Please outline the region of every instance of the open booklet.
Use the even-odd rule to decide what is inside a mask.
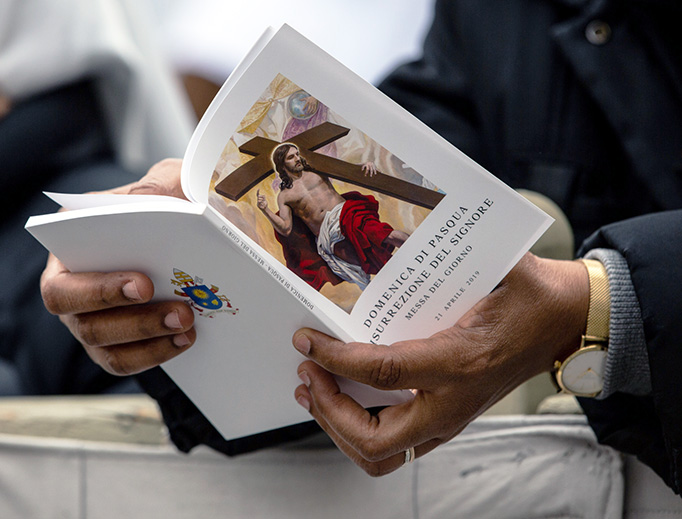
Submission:
[[[132,195],[51,195],[70,211],[31,217],[25,227],[72,271],[132,270],[147,273],[155,284],[155,300],[182,300],[195,309],[197,341],[188,351],[162,366],[227,440],[310,420],[309,415],[294,401],[293,392],[299,381],[295,371],[302,358],[291,345],[292,334],[301,327],[313,327],[344,340],[389,344],[399,340],[423,338],[454,324],[469,308],[490,292],[552,222],[549,217],[370,85],[285,24],[279,31],[267,30],[222,87],[194,132],[182,164],[182,187],[190,202],[173,198]],[[409,391],[383,392],[342,379],[341,388],[366,406],[389,405],[412,397]]]

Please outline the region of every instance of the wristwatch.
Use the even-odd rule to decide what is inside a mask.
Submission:
[[[610,294],[607,273],[602,263],[595,260],[581,259],[587,268],[589,279],[590,297],[585,335],[582,336],[580,348],[563,361],[555,360],[554,369],[554,374],[556,382],[563,392],[580,397],[595,397],[602,391],[604,380],[603,376],[608,346],[610,314]]]

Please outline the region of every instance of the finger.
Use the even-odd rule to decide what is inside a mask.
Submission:
[[[365,459],[336,433],[329,425],[321,414],[317,410],[312,403],[312,398],[306,386],[302,385],[296,388],[295,395],[298,402],[311,413],[311,415],[328,435],[340,450],[352,461],[368,474],[374,477],[386,475],[398,469],[404,464],[405,460],[404,454],[399,454],[377,462],[372,462]]]
[[[428,433],[417,416],[419,412],[418,406],[424,404],[412,401],[386,408],[377,414],[371,414],[348,395],[341,392],[339,386],[331,374],[315,363],[308,361],[299,366],[299,376],[306,384],[317,412],[337,434],[364,458],[369,461],[379,461],[429,439]]]
[[[151,194],[171,196],[186,199],[181,184],[181,177],[182,159],[165,159],[152,166],[146,175],[137,182],[130,185],[128,191],[129,194]]]
[[[308,410],[344,453],[371,475],[382,475],[401,467],[405,460],[405,451],[411,447],[416,446],[415,450],[418,455],[423,455],[443,442],[436,438],[429,439],[429,432],[421,426],[421,422],[410,417],[415,407],[410,403],[389,407],[374,415],[364,409],[351,398],[340,392],[338,385],[332,376],[314,363],[309,362],[301,364],[298,374],[305,384],[296,389],[295,394],[298,402]]]
[[[173,358],[188,349],[195,343],[196,333],[193,328],[176,336],[163,337],[119,345],[103,347],[84,347],[94,362],[101,366],[104,370],[114,375],[124,376],[142,372],[157,366]],[[176,341],[179,336],[182,341]]]
[[[370,176],[370,177],[375,175],[376,173],[376,167],[374,163],[372,162],[368,162],[363,165],[363,170],[365,174],[366,175]]]
[[[447,376],[443,371],[443,364],[446,360],[445,352],[441,350],[441,342],[436,337],[427,344],[425,341],[405,341],[388,346],[363,343],[345,343],[320,332],[309,329],[303,329],[296,332],[293,338],[293,343],[297,350],[316,362],[332,373],[384,390],[403,389],[434,389],[438,387],[443,377]],[[428,351],[428,356],[424,355],[423,351]]]
[[[59,315],[90,312],[121,306],[138,304],[147,302],[152,298],[154,291],[153,284],[149,278],[141,273],[131,272],[99,273],[71,273],[54,255],[49,255],[46,267],[41,277],[41,292],[45,306],[49,312]]]
[[[194,322],[194,314],[190,307],[180,302],[165,302],[131,307],[121,307],[95,312],[67,315],[61,319],[80,342],[87,346],[105,346],[126,343],[184,333],[192,327]]]

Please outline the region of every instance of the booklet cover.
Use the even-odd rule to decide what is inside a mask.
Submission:
[[[186,352],[162,366],[227,440],[310,420],[308,414],[295,403],[296,368],[302,359],[290,344],[295,330],[306,325],[346,340],[390,344],[395,341],[425,337],[454,324],[474,304],[491,291],[549,226],[553,220],[396,104],[285,24],[279,31],[268,30],[226,81],[195,130],[183,160],[182,187],[189,201],[163,197],[131,195],[51,195],[69,211],[31,217],[25,227],[72,271],[137,270],[150,276],[156,287],[155,300],[181,299],[196,310],[197,343]],[[342,379],[341,388],[366,406],[389,405],[412,397],[409,391],[384,392]]]

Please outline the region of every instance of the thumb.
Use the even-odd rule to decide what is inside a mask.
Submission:
[[[309,329],[301,329],[294,334],[292,343],[296,349],[331,373],[383,390],[406,389],[416,388],[429,390],[437,386],[440,380],[444,358],[441,346],[442,341],[423,340],[403,341],[390,346],[365,343],[345,343],[320,332]],[[428,351],[430,355],[424,355],[423,351]]]

